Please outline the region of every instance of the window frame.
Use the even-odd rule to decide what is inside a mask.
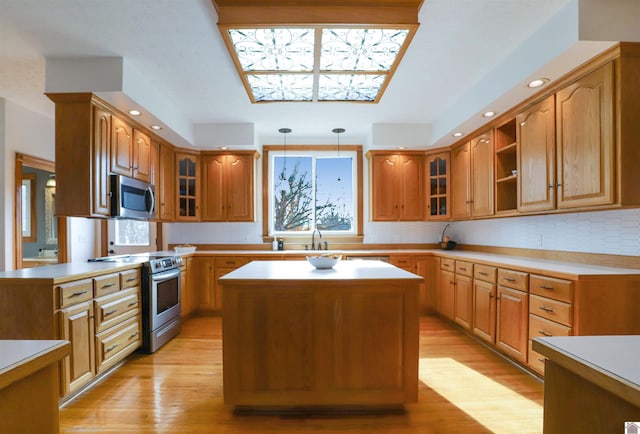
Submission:
[[[341,234],[336,231],[328,231],[328,235],[335,240],[354,242],[363,242],[363,156],[362,145],[340,145],[338,150],[338,145],[292,145],[286,144],[286,152],[304,152],[321,158],[323,153],[335,153],[339,150],[344,152],[355,153],[355,173],[353,174],[355,187],[353,193],[354,208],[356,215],[353,223],[356,227],[347,234]],[[280,153],[285,150],[285,145],[263,145],[262,172],[262,207],[263,241],[268,242],[275,237],[270,233],[271,221],[271,211],[273,207],[273,195],[270,181],[272,156],[274,152]],[[285,233],[284,238],[309,238],[309,232],[303,232],[299,234]],[[280,232],[276,235],[280,238]]]

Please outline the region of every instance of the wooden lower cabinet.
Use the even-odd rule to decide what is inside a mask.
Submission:
[[[480,338],[491,344],[495,344],[496,322],[496,296],[497,288],[495,283],[488,282],[477,279],[474,279],[473,288],[473,333]]]
[[[473,304],[473,291],[472,278],[467,276],[456,274],[454,287],[455,297],[454,304],[455,308],[454,315],[454,321],[466,329],[470,330],[472,326]]]
[[[441,268],[439,272],[437,300],[437,311],[446,318],[452,320],[454,319],[455,301],[455,273]]]
[[[141,324],[139,316],[134,316],[107,330],[96,335],[96,369],[98,373],[104,372],[113,366],[121,360],[121,355],[130,353],[140,346],[141,334]]]
[[[528,335],[528,293],[498,285],[497,306],[497,321],[496,344],[497,348],[516,360],[524,363],[527,359]]]
[[[60,310],[60,339],[71,341],[71,354],[63,359],[62,366],[62,394],[67,395],[81,388],[94,378],[95,374],[94,325],[94,316],[93,301],[86,301]]]

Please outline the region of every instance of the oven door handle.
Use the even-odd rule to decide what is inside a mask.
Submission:
[[[180,276],[180,271],[179,269],[175,269],[173,270],[169,270],[155,274],[152,274],[151,277],[152,281],[163,281],[171,279]]]

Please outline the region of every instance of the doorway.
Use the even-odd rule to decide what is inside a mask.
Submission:
[[[55,180],[55,163],[50,161],[16,152],[15,167],[14,225],[14,265],[16,269],[67,262],[67,241],[66,218],[57,216],[55,210],[56,185]]]
[[[108,245],[106,249],[106,255],[121,255],[152,252],[158,250],[158,244],[157,223],[153,222],[122,219],[110,219],[103,224],[103,230],[106,229],[106,241]]]

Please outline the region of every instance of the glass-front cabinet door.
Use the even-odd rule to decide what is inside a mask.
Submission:
[[[190,154],[177,153],[176,156],[176,166],[177,172],[176,183],[178,187],[176,209],[176,220],[190,221],[191,220],[198,220],[200,216],[199,206],[200,198],[199,186],[200,182],[200,164],[198,156]]]
[[[427,156],[427,189],[428,193],[427,202],[427,220],[448,220],[450,215],[449,208],[449,179],[450,181],[449,166],[450,154],[447,152]]]

